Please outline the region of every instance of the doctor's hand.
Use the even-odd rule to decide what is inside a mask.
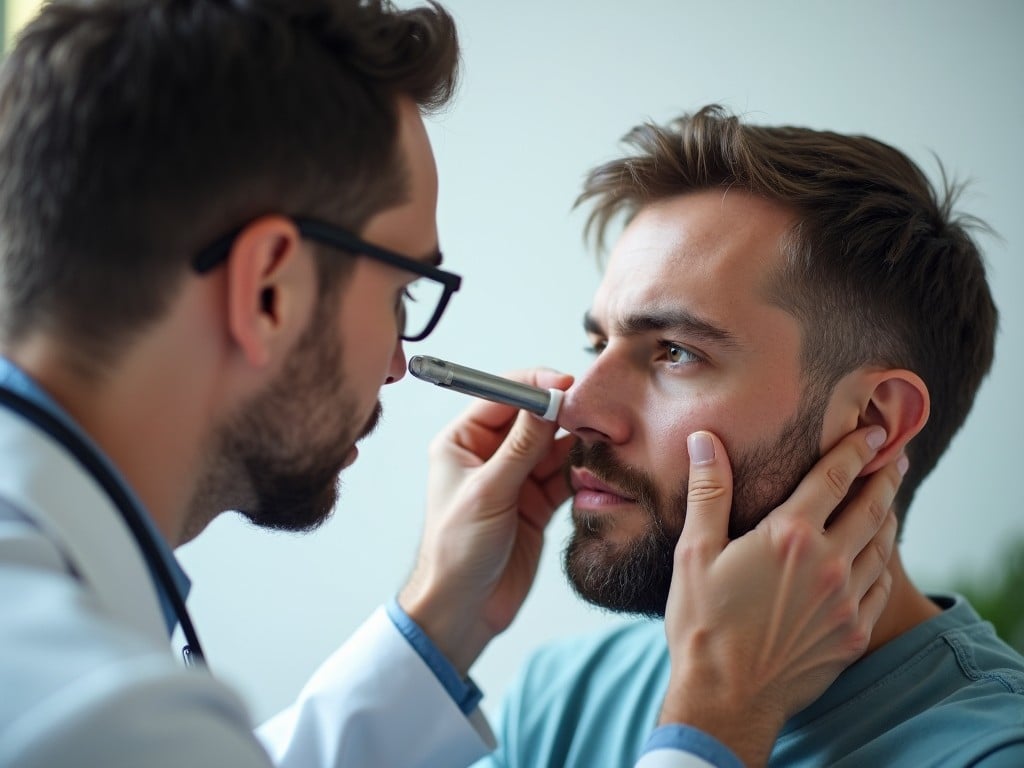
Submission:
[[[542,549],[544,530],[556,509],[571,494],[562,470],[572,441],[568,435],[555,440],[557,425],[511,407],[479,400],[431,443],[426,520],[416,565],[406,586],[399,593],[398,602],[461,673],[465,674],[490,640],[510,625],[533,583]],[[539,387],[567,389],[573,377],[546,370],[533,370],[510,377]]]
[[[868,477],[848,499],[851,485],[874,455],[885,434],[879,427],[856,430],[842,440],[816,464],[790,497],[747,534],[729,542],[727,530],[732,497],[732,474],[722,442],[707,431],[690,435],[690,470],[686,520],[675,553],[673,577],[666,613],[666,630],[671,662],[670,679],[660,724],[681,723],[699,728],[732,749],[746,765],[765,765],[784,721],[819,697],[840,673],[866,651],[874,627],[888,599],[891,582],[887,564],[894,545],[897,526],[891,507],[906,467],[905,459],[889,464]]]

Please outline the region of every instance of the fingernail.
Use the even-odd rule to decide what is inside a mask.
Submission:
[[[872,450],[876,450],[883,445],[887,437],[886,431],[882,427],[877,427],[869,431],[866,437],[866,443]]]
[[[691,463],[698,465],[711,463],[715,458],[715,451],[714,444],[710,436],[705,432],[695,432],[688,436],[688,447]]]
[[[897,460],[896,467],[901,477],[905,475],[909,467],[909,458],[905,455],[901,455],[899,459]]]

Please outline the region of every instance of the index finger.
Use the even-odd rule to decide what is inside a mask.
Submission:
[[[822,457],[800,483],[792,495],[779,509],[775,516],[802,516],[823,530],[830,516],[846,497],[854,481],[865,467],[875,456],[879,447],[884,444],[886,437],[885,430],[877,425],[856,430],[845,437]]]

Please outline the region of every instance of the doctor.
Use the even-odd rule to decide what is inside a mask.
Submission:
[[[242,702],[204,670],[199,642],[185,609],[188,581],[171,554],[224,510],[235,509],[265,527],[292,530],[314,529],[334,508],[338,473],[357,459],[356,442],[378,423],[378,387],[403,377],[404,345],[430,333],[461,281],[443,268],[435,220],[437,177],[420,113],[448,101],[459,55],[451,18],[436,6],[404,11],[366,0],[148,0],[56,0],[23,33],[0,78],[0,765],[455,766],[470,764],[494,745],[468,671],[490,639],[510,624],[532,583],[545,525],[568,491],[560,469],[568,447],[551,425],[496,405],[477,404],[435,442],[425,531],[417,568],[397,599],[374,614],[319,670],[293,705],[254,735]],[[760,738],[757,724],[802,707],[859,654],[888,594],[883,569],[896,529],[888,510],[900,475],[892,466],[873,476],[824,536],[825,521],[873,453],[870,436],[856,432],[825,457],[762,532],[725,545],[730,492],[725,455],[693,466],[690,517],[681,545],[705,554],[673,588],[672,645],[684,660],[689,642],[711,638],[722,651],[701,662],[701,674],[722,682],[709,691],[673,685],[642,764],[694,766],[711,733],[743,754],[743,739]],[[742,603],[745,585],[795,578],[774,606]],[[170,632],[180,624],[188,641],[184,661],[167,652]],[[524,380],[567,389],[571,377],[534,370]],[[778,650],[763,655],[768,626],[777,628]],[[717,617],[712,608],[727,594],[736,610]]]

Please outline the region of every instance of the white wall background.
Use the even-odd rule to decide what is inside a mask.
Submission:
[[[970,421],[918,496],[902,546],[909,569],[923,586],[942,587],[962,573],[983,572],[1009,537],[1024,533],[1020,443],[1024,430],[1024,276],[1023,153],[1024,93],[1024,2],[931,0],[815,2],[808,0],[697,2],[693,0],[448,0],[464,39],[465,78],[453,109],[430,125],[441,177],[440,224],[447,266],[466,278],[438,331],[408,352],[433,354],[494,371],[540,363],[578,374],[586,366],[580,320],[600,276],[579,235],[583,216],[569,212],[585,169],[616,153],[618,137],[641,119],[661,120],[715,100],[760,122],[797,124],[874,135],[905,150],[934,177],[933,150],[955,175],[975,180],[962,207],[986,219],[1003,237],[983,239],[1002,322],[995,371],[983,388]],[[179,553],[195,583],[190,601],[214,671],[239,685],[260,718],[286,704],[314,668],[371,610],[395,592],[412,562],[420,525],[427,441],[466,404],[461,397],[408,379],[384,392],[386,420],[344,479],[341,508],[324,528],[309,537],[266,534],[227,515]],[[545,640],[617,620],[578,603],[564,583],[559,554],[569,528],[564,510],[555,520],[538,580],[515,626],[491,646],[473,671],[493,708],[527,649]]]

